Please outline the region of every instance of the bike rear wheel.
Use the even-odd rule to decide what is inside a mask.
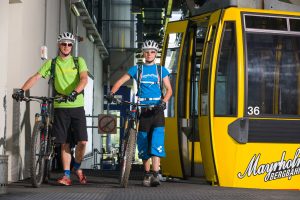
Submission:
[[[136,140],[136,136],[137,132],[135,129],[131,128],[130,128],[127,133],[124,140],[123,140],[121,156],[120,169],[120,186],[125,188],[127,187],[131,169],[132,161],[134,157]]]
[[[47,147],[47,141],[45,137],[48,135],[44,133],[44,125],[41,121],[37,121],[34,126],[31,142],[31,164],[30,168],[31,180],[33,187],[39,187],[43,181],[44,177],[45,160],[45,156]]]

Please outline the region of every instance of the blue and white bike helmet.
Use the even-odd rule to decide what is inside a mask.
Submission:
[[[151,50],[153,50],[158,51],[159,49],[159,47],[157,43],[153,40],[147,40],[143,43],[142,47],[142,51]]]

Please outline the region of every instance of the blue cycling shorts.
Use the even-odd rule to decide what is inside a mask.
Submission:
[[[164,127],[155,127],[152,133],[142,132],[138,132],[137,141],[138,148],[139,154],[139,158],[143,160],[147,160],[153,156],[161,157],[165,157],[166,156],[164,144]]]
[[[165,130],[164,125],[165,120],[164,119],[164,115],[163,111],[158,110],[150,111],[142,112],[140,118],[140,125],[138,134],[137,138],[137,142],[139,154],[139,158],[143,160],[148,160],[150,157],[155,156],[160,157],[164,157],[166,156],[164,144],[164,134]]]

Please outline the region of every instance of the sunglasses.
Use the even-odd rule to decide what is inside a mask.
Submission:
[[[74,45],[71,43],[60,43],[61,46],[65,46],[66,48],[66,46],[71,47]]]
[[[144,53],[146,53],[151,54],[149,53],[154,54],[158,52],[154,51],[144,51]]]

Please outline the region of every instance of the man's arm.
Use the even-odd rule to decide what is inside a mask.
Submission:
[[[166,89],[166,93],[163,100],[164,102],[168,102],[170,98],[172,95],[172,89],[170,81],[169,76],[165,76],[167,77],[163,78],[163,82]]]
[[[84,71],[80,73],[80,81],[76,88],[75,89],[76,92],[79,93],[83,91],[88,82],[88,72],[86,71]]]
[[[114,94],[118,91],[121,86],[130,79],[130,75],[126,73],[127,74],[125,74],[115,83],[110,92]]]
[[[35,86],[35,84],[42,76],[38,73],[35,74],[28,79],[24,84],[21,89],[25,91],[29,90],[34,84]]]

